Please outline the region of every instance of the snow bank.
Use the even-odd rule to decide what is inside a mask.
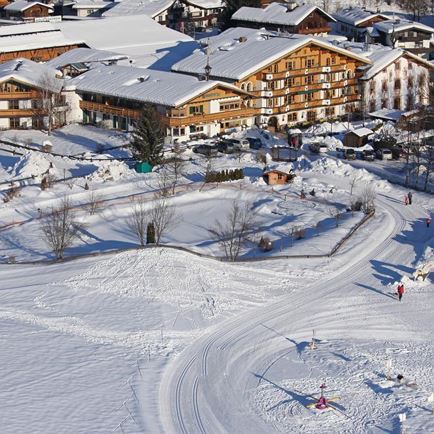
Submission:
[[[133,176],[136,172],[132,170],[122,161],[113,160],[111,161],[95,161],[95,163],[98,167],[98,169],[87,177],[88,181],[97,182],[116,181],[121,179],[121,178]],[[104,156],[100,157],[104,159]],[[109,156],[106,157],[109,158]]]

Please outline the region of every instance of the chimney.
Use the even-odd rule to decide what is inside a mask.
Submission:
[[[298,6],[297,2],[293,1],[289,1],[287,4],[287,12],[288,12],[292,11],[298,7]]]

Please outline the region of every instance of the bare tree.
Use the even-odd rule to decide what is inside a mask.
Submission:
[[[40,77],[38,81],[40,106],[37,108],[37,112],[47,117],[47,127],[48,135],[51,135],[52,129],[56,126],[64,123],[65,111],[61,109],[66,107],[63,96],[61,94],[61,87],[62,89],[61,81],[47,72]]]
[[[375,211],[375,205],[376,193],[374,188],[371,184],[367,183],[366,183],[363,188],[360,194],[359,200],[361,201],[362,205],[362,211],[366,214]]]
[[[158,197],[154,202],[151,207],[149,211],[148,216],[149,221],[153,224],[155,232],[155,243],[157,246],[160,245],[162,237],[170,230],[174,228],[178,222],[178,217],[176,213],[176,209],[173,205],[169,206],[167,198],[163,197]]]
[[[353,194],[353,191],[355,186],[357,182],[357,177],[355,176],[353,176],[350,180],[349,184],[350,188],[350,196],[354,195]]]
[[[94,191],[91,191],[88,196],[87,198],[88,202],[87,205],[87,209],[90,215],[94,215],[95,214],[99,211],[102,206],[102,200],[100,195]]]
[[[73,244],[75,240],[80,239],[80,231],[83,229],[84,225],[76,219],[76,215],[70,203],[69,199],[65,197],[58,208],[53,207],[48,214],[45,215],[41,221],[41,230],[45,241],[52,250],[58,260],[63,259],[65,249]]]
[[[137,236],[139,242],[142,247],[146,245],[146,237],[148,216],[149,212],[145,204],[145,199],[141,198],[135,203],[132,214],[127,220],[127,226],[133,234]]]
[[[180,179],[183,177],[186,165],[186,161],[182,157],[182,151],[178,145],[174,150],[174,156],[168,159],[164,163],[165,168],[167,171],[170,179],[169,181],[171,185],[171,194],[174,195],[176,191],[176,187],[179,183]]]
[[[249,204],[246,203],[243,205],[236,200],[233,203],[231,208],[225,217],[223,221],[216,221],[215,226],[209,229],[209,232],[214,240],[218,242],[224,253],[225,257],[231,261],[235,261],[238,257],[242,247],[247,240],[249,234],[253,228],[254,224],[254,219]]]
[[[339,210],[340,209],[334,208],[333,207],[328,209],[328,214],[335,220],[335,224],[337,228],[339,225],[340,220],[342,216]]]

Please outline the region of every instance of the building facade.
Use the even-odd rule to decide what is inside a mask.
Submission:
[[[321,36],[325,36],[331,31],[330,22],[336,22],[334,18],[319,7],[304,4],[299,6],[296,2],[290,2],[286,4],[278,3],[272,3],[263,9],[250,7],[242,7],[232,15],[232,21],[235,26],[255,28],[259,29],[264,28],[268,30],[276,30],[299,34],[307,34]]]

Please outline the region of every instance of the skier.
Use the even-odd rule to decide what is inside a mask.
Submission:
[[[427,217],[426,220],[426,227],[429,228],[430,226],[431,221],[430,217]]]
[[[408,196],[408,201],[410,206],[412,203],[412,192],[410,191],[407,196]]]
[[[404,291],[405,291],[404,286],[402,283],[400,283],[397,288],[397,293],[399,301],[401,301]]]

